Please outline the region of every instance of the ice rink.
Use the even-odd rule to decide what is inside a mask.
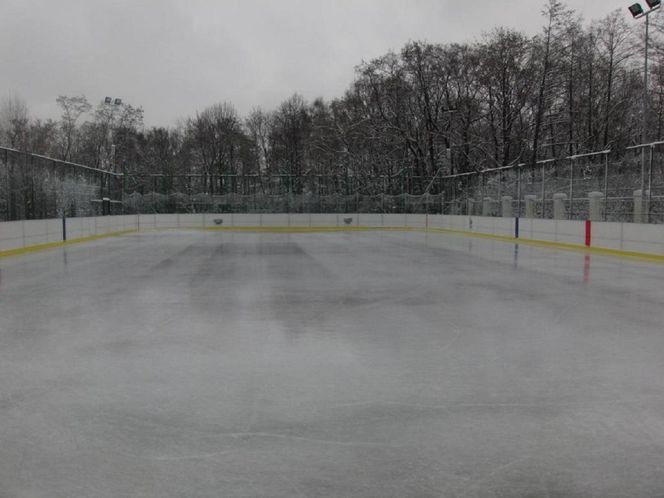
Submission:
[[[387,232],[287,234],[174,231],[135,234],[0,260],[0,498],[234,497],[376,497],[664,497],[664,265],[438,234]]]

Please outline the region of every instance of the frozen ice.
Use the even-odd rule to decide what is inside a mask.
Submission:
[[[382,232],[369,233],[267,234],[182,231],[143,233],[0,260],[0,497],[326,497],[663,496],[664,488],[664,265],[438,234]]]

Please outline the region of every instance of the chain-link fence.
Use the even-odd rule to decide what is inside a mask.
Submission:
[[[376,177],[316,175],[123,175],[0,147],[0,220],[7,220],[96,215],[102,214],[231,212],[238,213],[308,212],[335,213],[349,212],[450,214],[569,219],[664,223],[664,141],[630,148],[617,153],[606,151],[538,162],[534,165],[521,164],[477,172],[427,177],[413,176],[407,168],[397,175]],[[109,199],[110,209],[104,210],[103,198]]]
[[[104,206],[103,198],[107,198],[108,214],[120,214],[122,210],[122,176],[94,168],[6,148],[0,148],[0,221],[9,221],[27,219],[45,219],[65,216],[72,217],[98,215],[103,214]]]
[[[610,151],[605,151],[537,162],[534,166],[522,164],[478,172],[444,176],[444,189],[443,214],[467,214],[493,216],[514,216],[553,219],[592,219],[600,221],[664,223],[664,143],[658,143],[629,147],[618,157]]]

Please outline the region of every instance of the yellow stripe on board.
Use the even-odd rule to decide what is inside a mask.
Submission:
[[[438,228],[400,227],[335,226],[323,227],[297,226],[265,226],[259,227],[243,226],[227,227],[191,227],[149,228],[135,229],[74,239],[63,242],[56,242],[36,245],[4,251],[0,251],[0,257],[15,256],[75,244],[142,231],[194,230],[201,231],[225,232],[264,233],[316,233],[392,231],[397,232],[424,232],[445,234],[486,239],[510,243],[561,250],[572,251],[652,262],[664,263],[664,254],[660,254],[595,247],[590,247],[580,244],[557,242],[534,239],[528,239],[455,229]]]
[[[70,245],[79,244],[96,240],[139,232],[135,229],[127,230],[78,238],[62,241],[39,244],[8,250],[0,251],[0,258],[13,256],[17,256],[66,246]]]
[[[582,251],[587,253],[634,259],[652,262],[659,262],[664,263],[664,254],[630,251],[597,247],[588,247],[582,244],[578,244],[558,242],[533,239],[516,238],[512,237],[453,229],[429,228],[428,232],[440,233],[470,237],[481,238],[526,245],[577,252]]]

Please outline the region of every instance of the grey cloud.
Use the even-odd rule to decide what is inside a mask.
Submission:
[[[86,0],[5,0],[0,2],[0,93],[14,92],[27,100],[35,117],[57,117],[56,95],[85,94],[93,103],[109,94],[145,108],[147,125],[171,125],[178,119],[217,101],[231,101],[244,114],[254,105],[272,108],[295,91],[310,99],[320,96],[331,98],[341,95],[352,79],[354,65],[400,47],[409,40],[421,39],[437,42],[472,41],[499,24],[534,33],[541,29],[541,2],[517,0],[463,2],[446,0],[274,0],[189,0]],[[624,0],[575,0],[567,2],[587,18],[600,17],[617,8],[625,8]]]

